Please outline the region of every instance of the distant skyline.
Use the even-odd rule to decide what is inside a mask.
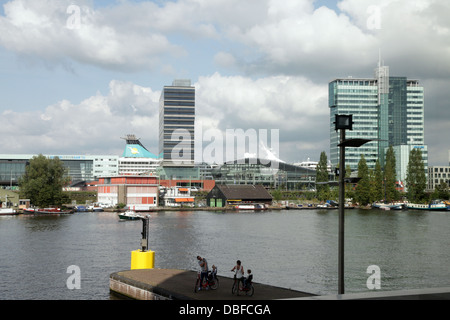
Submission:
[[[450,2],[442,0],[344,0],[340,1],[312,0],[247,0],[202,0],[150,1],[128,0],[107,1],[85,0],[0,0],[0,146],[3,154],[102,154],[121,155],[124,149],[123,135],[135,134],[152,153],[158,154],[159,100],[162,89],[176,79],[190,79],[196,90],[196,119],[206,129],[279,129],[279,158],[287,162],[318,160],[322,151],[329,153],[328,83],[334,79],[348,76],[373,78],[380,52],[385,65],[390,66],[390,74],[419,80],[425,91],[425,142],[428,146],[429,165],[448,165],[450,145],[448,141],[450,112]]]

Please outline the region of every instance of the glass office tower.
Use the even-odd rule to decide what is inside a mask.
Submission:
[[[339,150],[337,146],[339,139],[339,134],[335,130],[334,122],[335,114],[353,114],[353,131],[346,131],[346,138],[359,138],[377,140],[368,143],[359,148],[346,148],[346,165],[350,165],[352,170],[356,170],[362,153],[363,153],[369,167],[373,169],[378,158],[383,167],[386,149],[390,146],[408,146],[408,149],[419,146],[424,152],[425,167],[427,164],[427,150],[424,139],[424,90],[417,80],[410,80],[405,77],[395,77],[389,75],[389,67],[379,64],[375,71],[375,78],[339,78],[329,83],[330,133],[330,160],[334,166],[339,163]]]
[[[160,152],[163,156],[163,166],[194,166],[194,136],[195,114],[195,87],[191,86],[191,80],[174,80],[171,86],[164,86],[160,99],[159,128],[159,144]]]

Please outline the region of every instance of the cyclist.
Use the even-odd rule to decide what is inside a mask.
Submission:
[[[253,275],[251,272],[251,269],[248,269],[247,272],[247,276],[244,280],[244,286],[245,288],[249,288],[252,283]]]
[[[212,267],[211,272],[210,276],[211,274],[211,279],[215,279],[217,276],[217,268],[213,263]]]
[[[208,267],[207,260],[204,258],[199,257],[201,256],[197,256],[198,263],[201,269],[201,276],[199,289],[200,291],[204,280],[205,279],[206,279],[208,275]]]

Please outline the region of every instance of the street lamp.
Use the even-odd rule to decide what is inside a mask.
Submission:
[[[345,224],[344,215],[345,187],[345,147],[359,147],[364,144],[371,141],[367,139],[345,139],[345,130],[352,130],[353,124],[352,115],[341,115],[335,114],[335,130],[340,130],[340,142],[338,145],[340,149],[339,168],[339,228],[338,251],[338,294],[344,294],[344,228]]]

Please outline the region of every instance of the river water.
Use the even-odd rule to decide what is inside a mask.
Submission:
[[[241,260],[245,269],[252,269],[254,281],[321,295],[336,294],[338,289],[338,210],[277,210],[262,212],[211,212],[207,211],[169,212],[150,212],[149,239],[149,248],[155,252],[155,268],[198,269],[196,255],[207,258],[209,264],[218,266],[218,274],[232,277],[230,270],[237,259]],[[0,299],[105,300],[113,298],[109,292],[109,275],[114,272],[130,269],[130,251],[140,249],[142,221],[119,221],[117,213],[102,212],[98,213],[76,213],[72,215],[48,216],[18,215],[0,218]],[[345,233],[345,292],[368,292],[367,281],[372,274],[366,271],[369,266],[379,266],[382,291],[450,286],[450,212],[359,210],[346,210]],[[78,266],[80,288],[69,289],[74,274],[70,266]]]

